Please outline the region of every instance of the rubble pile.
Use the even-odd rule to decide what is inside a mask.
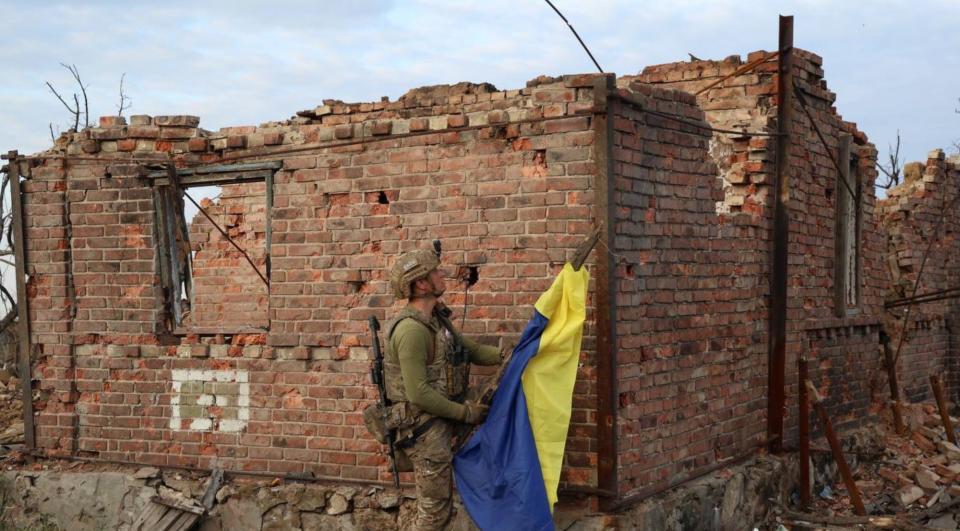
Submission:
[[[895,515],[933,529],[960,529],[960,447],[948,441],[941,418],[934,404],[913,404],[904,406],[903,412],[906,425],[906,432],[898,435],[888,421],[871,428],[871,445],[850,444],[849,439],[844,447],[847,460],[853,465],[856,483],[869,515]],[[833,478],[815,486],[814,502],[807,512],[826,516],[852,514],[852,509],[849,494],[838,476],[833,473]],[[828,459],[835,470],[831,456],[821,454]],[[958,420],[953,418],[953,426],[958,426]]]
[[[20,395],[19,381],[8,368],[0,368],[0,445],[23,443],[24,437],[24,429],[22,407],[22,403]]]

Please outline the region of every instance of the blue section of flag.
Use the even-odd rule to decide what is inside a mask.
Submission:
[[[541,336],[549,321],[540,312],[535,311],[513,352],[511,359],[493,399],[488,417],[454,458],[454,470],[457,487],[465,507],[476,524],[483,530],[553,530],[554,526],[534,437],[529,418],[521,379],[528,362],[538,353]]]

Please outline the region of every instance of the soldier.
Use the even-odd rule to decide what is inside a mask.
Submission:
[[[417,515],[411,529],[420,530],[442,529],[452,515],[452,437],[456,423],[480,424],[486,416],[489,407],[465,400],[469,375],[468,364],[493,365],[500,363],[503,357],[500,348],[481,344],[460,335],[450,320],[450,310],[439,301],[446,288],[443,274],[439,268],[439,244],[436,251],[420,250],[405,254],[398,259],[390,274],[391,285],[396,297],[408,301],[406,306],[387,327],[384,372],[386,389],[394,411],[400,410],[397,433],[397,447],[412,462],[417,492]]]

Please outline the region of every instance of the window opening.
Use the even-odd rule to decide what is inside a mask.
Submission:
[[[845,180],[849,187],[838,182],[835,193],[837,200],[836,206],[835,253],[835,306],[837,316],[843,316],[858,311],[860,291],[860,243],[861,207],[858,200],[861,195],[861,186],[859,172],[859,157],[852,153],[852,136],[843,134],[840,139],[839,160],[842,172],[837,178]],[[851,189],[855,195],[850,194]]]
[[[153,173],[157,218],[158,261],[165,302],[164,328],[169,332],[206,334],[263,332],[269,329],[270,211],[272,207],[272,189],[273,175],[281,163],[257,163],[240,165],[206,167]]]

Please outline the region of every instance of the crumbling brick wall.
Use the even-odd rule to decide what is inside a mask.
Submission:
[[[720,61],[701,61],[672,63],[645,67],[639,75],[621,77],[619,83],[625,85],[634,81],[671,87],[697,96],[697,104],[703,111],[710,125],[724,130],[774,133],[776,129],[775,73],[777,64],[768,52],[758,51],[748,55],[747,62],[762,61],[758,66],[739,75],[733,75],[745,65],[739,56],[732,56]],[[725,196],[716,203],[717,213],[747,213],[759,218],[768,200],[770,178],[773,174],[773,137],[727,134],[713,134],[709,141],[710,155],[717,166]]]
[[[239,251],[210,222],[203,214],[198,212],[190,224],[190,243],[195,254],[192,259],[193,299],[190,315],[184,327],[209,329],[217,327],[229,330],[268,328],[268,288],[259,275]],[[247,255],[261,274],[266,274],[266,195],[265,182],[222,185],[218,197],[201,201],[201,206]]]
[[[931,151],[927,161],[907,164],[904,168],[903,182],[887,191],[887,197],[879,202],[878,215],[885,230],[886,242],[885,261],[889,274],[885,295],[888,301],[956,287],[960,272],[960,243],[958,239],[955,201],[960,179],[960,160],[947,158],[942,150]],[[929,380],[930,375],[941,375],[950,385],[951,399],[956,399],[958,356],[956,341],[950,330],[957,330],[956,313],[958,308],[955,298],[914,305],[890,308],[885,315],[885,326],[895,355],[899,349],[898,378],[906,399],[913,401],[928,400],[932,397]],[[901,334],[905,327],[907,332],[901,347]]]
[[[477,268],[480,280],[469,290],[466,332],[490,344],[515,342],[530,316],[532,304],[592,225],[590,200],[593,182],[592,78],[541,79],[525,90],[499,91],[486,84],[415,89],[396,102],[353,104],[331,101],[288,122],[204,132],[195,117],[133,117],[131,124],[105,118],[99,127],[66,136],[31,167],[26,200],[33,342],[40,351],[38,442],[49,451],[76,451],[108,458],[169,465],[207,466],[214,460],[228,468],[375,480],[389,473],[379,446],[366,434],[358,412],[376,396],[368,377],[370,355],[365,316],[390,317],[396,308],[385,274],[398,254],[442,238],[447,266]],[[274,178],[268,334],[170,334],[164,327],[163,299],[158,284],[156,214],[148,160],[174,160],[179,166],[236,162],[246,156],[283,161]],[[592,335],[587,333],[565,480],[575,484],[590,484],[595,460]],[[452,286],[446,298],[459,322],[463,304],[463,286]]]
[[[362,426],[359,411],[376,397],[367,375],[371,356],[365,317],[389,318],[397,309],[385,273],[398,255],[440,237],[450,271],[476,269],[479,280],[468,290],[453,284],[445,298],[459,323],[467,297],[465,332],[487,343],[513,345],[530,316],[532,304],[604,212],[612,217],[609,249],[601,245],[594,256],[613,257],[608,286],[593,282],[562,484],[597,487],[601,437],[601,384],[597,311],[599,289],[616,301],[614,381],[618,494],[623,497],[764,443],[767,405],[768,309],[777,98],[774,62],[701,90],[744,65],[735,58],[655,66],[617,80],[617,89],[598,100],[604,76],[540,77],[521,90],[499,91],[489,85],[460,84],[412,90],[397,101],[351,104],[331,100],[288,121],[204,132],[194,116],[106,118],[99,127],[64,136],[51,151],[33,160],[25,186],[32,341],[39,353],[38,441],[51,452],[79,452],[146,463],[241,469],[369,480],[386,480],[385,458]],[[840,425],[865,419],[879,366],[877,350],[887,283],[885,239],[874,210],[875,151],[864,135],[837,114],[817,56],[796,49],[795,76],[827,144],[823,146],[798,101],[791,126],[787,382],[788,447],[795,439],[798,355],[811,359],[813,381],[827,394],[829,410]],[[227,330],[227,298],[210,298],[203,280],[248,274],[242,284],[254,291],[253,273],[228,250],[199,219],[192,230],[198,273],[194,318],[210,319],[225,329],[179,334],[166,328],[151,161],[195,165],[277,161],[269,223],[270,286],[266,298],[267,333],[251,334]],[[837,308],[838,173],[833,163],[847,137],[859,180],[858,301]],[[253,247],[261,241],[254,186],[209,207]],[[946,348],[939,333],[910,340],[914,348]],[[238,225],[229,202],[247,204]],[[596,125],[601,114],[612,124],[610,136]],[[596,194],[609,184],[611,201]]]
[[[821,58],[804,50],[794,50],[794,76],[829,147],[823,146],[798,100],[794,102],[789,175],[790,194],[787,371],[787,445],[793,444],[796,435],[797,357],[803,355],[811,360],[811,379],[827,394],[829,411],[839,423],[859,421],[869,411],[870,379],[878,370],[877,355],[885,273],[881,264],[882,238],[874,218],[875,150],[853,123],[843,121],[832,106],[836,96],[826,88]],[[710,141],[710,154],[717,167],[723,193],[716,206],[717,220],[737,255],[739,286],[745,287],[744,301],[737,304],[738,313],[749,311],[756,320],[745,356],[756,364],[766,365],[773,182],[775,178],[775,137],[714,133]],[[777,63],[770,52],[751,52],[746,62],[758,62],[758,67],[736,74],[746,63],[735,56],[719,61],[693,61],[646,67],[640,75],[623,78],[621,84],[638,81],[693,92],[708,124],[718,129],[772,133],[777,132]],[[844,134],[852,136],[852,152],[857,156],[862,195],[860,203],[860,300],[857,308],[838,318],[835,312],[835,234],[838,175],[830,157],[838,157],[840,138]],[[762,405],[751,410],[760,416],[767,413]],[[765,371],[753,384],[763,385]]]

